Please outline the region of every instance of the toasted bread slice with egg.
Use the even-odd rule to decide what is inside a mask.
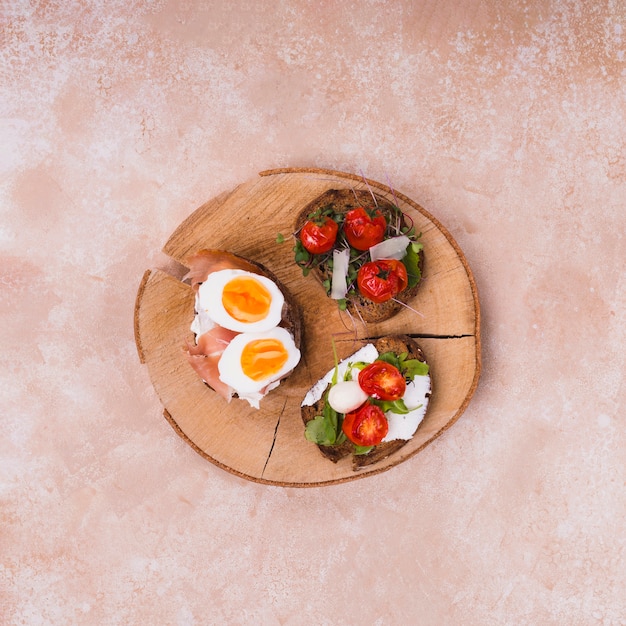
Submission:
[[[190,328],[195,336],[195,342],[187,344],[185,350],[190,364],[205,384],[229,401],[231,397],[245,398],[256,409],[262,397],[290,374],[299,361],[302,338],[302,321],[300,309],[292,295],[272,271],[263,265],[227,251],[211,249],[200,251],[187,260],[189,271],[183,280],[188,280],[196,295],[193,322],[190,318]],[[257,310],[246,312],[241,307],[261,305],[272,313],[272,321],[262,328],[257,327],[259,323],[266,324],[267,312]],[[247,291],[246,286],[259,290],[257,295]],[[250,316],[244,320],[232,316]],[[253,303],[258,294],[259,305]],[[271,358],[271,351],[279,355]],[[224,277],[217,281],[212,280],[220,276]],[[266,367],[273,370],[262,371]]]

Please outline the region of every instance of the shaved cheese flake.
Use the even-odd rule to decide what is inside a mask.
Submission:
[[[382,259],[391,259],[402,260],[406,254],[407,248],[410,243],[409,237],[401,235],[383,241],[369,248],[370,257],[373,262]]]
[[[347,279],[350,251],[348,247],[340,250],[336,248],[333,252],[333,266],[331,290],[330,298],[338,300],[346,297],[347,290]]]

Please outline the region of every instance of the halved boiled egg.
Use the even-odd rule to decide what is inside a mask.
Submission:
[[[219,377],[221,381],[233,388],[239,397],[247,400],[253,406],[258,407],[259,402],[266,392],[278,386],[280,380],[295,368],[300,359],[300,352],[294,342],[292,335],[282,327],[276,327],[268,331],[260,333],[242,333],[234,337],[225,349],[218,363]]]
[[[283,294],[273,281],[264,276],[238,269],[225,269],[211,273],[204,282],[200,284],[196,304],[199,314],[205,314],[218,325],[237,332],[262,332],[277,326],[281,321],[284,298]]]

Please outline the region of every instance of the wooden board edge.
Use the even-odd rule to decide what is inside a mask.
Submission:
[[[181,222],[170,235],[161,250],[167,256],[181,265],[185,267],[183,260],[176,258],[173,248],[174,244],[178,237],[179,233],[188,229],[189,225],[195,223],[198,215],[206,209],[207,205],[214,204],[220,204],[233,194],[245,183],[242,183],[232,188],[225,191],[210,199],[198,207]]]
[[[313,488],[333,485],[352,481],[365,476],[362,473],[328,481],[305,483],[307,482],[290,482],[265,479],[261,476],[256,476],[239,471],[218,461],[209,455],[196,444],[193,440],[188,437],[180,427],[169,411],[165,408],[163,411],[163,416],[170,425],[176,434],[200,456],[207,461],[230,474],[242,479],[267,486],[275,486],[285,488]],[[383,468],[379,471],[383,471],[391,468]]]
[[[429,439],[409,454],[402,460],[406,460],[414,456],[437,439],[451,427],[455,424],[467,408],[478,387],[482,366],[482,361],[480,337],[474,334],[475,358],[474,376],[463,401],[452,418]]]
[[[146,364],[145,354],[141,340],[139,314],[144,293],[146,286],[151,275],[152,271],[148,269],[144,273],[139,285],[135,300],[134,311],[134,318],[133,322],[134,328],[134,335],[135,343],[139,358],[141,364]]]
[[[464,254],[448,230],[433,216],[425,209],[402,193],[396,191],[385,185],[358,175],[321,168],[292,168],[269,169],[259,172],[259,176],[267,176],[287,174],[320,174],[364,183],[386,194],[393,193],[404,202],[421,213],[435,225],[454,249],[464,268],[469,281],[474,305],[475,322],[474,326],[475,366],[472,382],[462,403],[450,420],[431,437],[417,448],[394,463],[380,467],[373,466],[366,471],[359,471],[337,478],[315,482],[290,482],[266,479],[261,476],[250,475],[225,465],[213,458],[196,445],[181,429],[167,409],[164,408],[163,415],[177,434],[201,456],[216,466],[239,478],[266,485],[288,488],[310,488],[330,486],[349,482],[388,471],[414,456],[438,438],[456,422],[466,410],[478,386],[482,367],[481,342],[481,320],[477,284]],[[139,311],[146,286],[153,272],[147,269],[142,276],[135,300],[134,319],[135,342],[140,362],[146,364],[141,338],[139,319]],[[225,192],[212,200],[225,198],[232,194],[239,186]],[[172,234],[161,251],[169,256],[167,248],[175,233]],[[181,224],[180,228],[193,217],[194,213],[203,209],[203,204]]]

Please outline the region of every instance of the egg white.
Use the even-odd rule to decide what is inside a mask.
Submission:
[[[281,321],[284,302],[284,296],[276,284],[267,277],[247,271],[234,269],[225,269],[211,273],[204,282],[200,284],[196,300],[196,306],[198,317],[205,316],[222,327],[238,332],[263,332],[277,326]],[[254,322],[247,323],[234,319],[226,310],[222,302],[222,294],[225,286],[233,279],[240,276],[248,276],[260,282],[270,292],[271,300],[268,314],[264,319]]]
[[[266,332],[252,333],[243,333],[234,337],[224,351],[218,363],[219,379],[231,387],[240,398],[245,399],[255,408],[259,408],[259,401],[269,390],[278,386],[280,380],[295,368],[299,362],[301,354],[295,343],[291,334],[285,329],[281,327],[276,327]],[[287,350],[288,356],[287,360],[279,371],[261,380],[255,380],[246,375],[242,370],[241,361],[242,351],[249,342],[264,338],[273,338],[279,340]]]

